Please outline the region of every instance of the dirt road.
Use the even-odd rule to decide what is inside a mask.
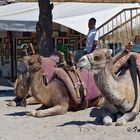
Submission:
[[[35,118],[26,115],[26,111],[30,111],[31,110],[36,108],[40,105],[28,106],[27,107],[25,111],[25,107],[11,107],[7,106],[7,101],[13,99],[14,97],[14,93],[12,92],[6,92],[0,91],[0,140],[133,140],[139,140],[140,138],[140,114],[135,121],[127,123],[127,125],[125,126],[117,127],[113,125],[111,126],[103,126],[100,119],[100,109],[96,108],[89,108],[85,110],[74,112],[68,112],[67,114],[63,115],[49,117],[41,118]]]

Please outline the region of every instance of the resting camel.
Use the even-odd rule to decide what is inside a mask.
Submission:
[[[102,96],[106,97],[105,98],[105,102],[104,105],[102,109],[103,111],[102,115],[103,119],[103,123],[106,125],[111,125],[113,121],[113,119],[112,115],[116,114],[116,121],[115,125],[119,125],[118,126],[127,124],[126,123],[126,122],[131,121],[136,117],[139,112],[140,108],[140,90],[139,79],[136,71],[132,73],[135,74],[137,84],[137,88],[134,88],[134,83],[132,79],[129,71],[126,71],[124,75],[118,76],[114,73],[114,66],[113,64],[111,55],[109,50],[105,48],[101,48],[103,49],[97,49],[92,53],[88,55],[83,56],[79,61],[78,65],[82,67],[84,65],[85,65],[92,69],[93,72],[95,76],[95,80],[98,87],[101,92]],[[132,57],[133,58],[134,54]],[[133,68],[134,69],[137,67]]]
[[[22,54],[21,58],[18,58],[17,61],[17,79],[15,80],[14,87],[14,91],[16,96],[13,100],[8,103],[8,106],[14,106],[21,105],[21,103],[24,98],[31,97],[30,84],[28,68],[28,59],[30,58],[29,52],[28,54],[27,48],[23,47],[22,50]],[[35,54],[35,51],[31,43],[28,43],[27,45],[31,52],[30,53],[31,54]],[[30,98],[30,102],[29,104],[31,103],[32,105],[32,100],[34,104],[35,100],[32,98]]]
[[[70,78],[69,78],[67,73],[61,68],[56,68],[54,76],[54,78],[48,83],[47,87],[43,82],[42,73],[44,73],[44,71],[42,67],[42,57],[38,55],[33,55],[29,60],[29,68],[31,88],[32,95],[38,102],[42,104],[43,105],[39,108],[28,113],[35,117],[44,117],[48,116],[65,114],[68,110],[70,110],[77,109],[75,110],[84,109],[83,106],[84,105],[85,107],[85,104],[77,104],[74,102],[79,101],[75,96],[75,100],[72,100],[74,99],[70,96],[74,96],[76,95],[71,95],[69,91],[73,89],[72,84],[69,84]],[[87,97],[88,102],[86,102],[86,107],[96,106],[100,106],[99,93],[98,89],[95,87],[94,91],[97,93],[94,93],[94,98],[88,100],[88,98]],[[58,74],[63,73],[65,74],[62,77]],[[66,82],[62,81],[62,79],[68,81]],[[82,91],[84,90],[82,89],[81,89]]]
[[[31,96],[31,92],[29,86],[30,88],[29,84],[30,85],[29,79],[28,68],[28,59],[31,57],[29,56],[25,56],[22,58],[18,59],[17,64],[18,68],[17,66],[17,79],[15,80],[14,87],[15,98],[8,103],[8,106],[17,106],[21,105],[22,100],[27,96],[29,96],[27,97]]]
[[[11,101],[7,104],[10,106],[25,105],[25,102],[27,106],[28,105],[39,103],[32,97],[32,94],[30,88],[30,80],[29,75],[28,60],[29,60],[31,56],[27,54],[24,57],[20,58],[17,62],[17,69],[18,75],[16,80],[14,84],[14,90],[16,97]],[[51,79],[53,75],[54,70],[57,65],[62,66],[65,62],[64,58],[64,54],[60,52],[54,52],[54,54],[49,57],[42,57],[42,65],[44,68],[47,75],[45,73],[45,79],[44,77],[46,83],[44,84],[47,84]]]

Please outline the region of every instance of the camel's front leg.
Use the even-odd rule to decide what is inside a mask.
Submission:
[[[30,115],[32,115],[32,116],[40,118],[40,117],[44,117],[56,115],[61,115],[66,113],[68,109],[68,106],[65,106],[57,105],[48,109],[40,110],[35,110],[31,111]]]
[[[136,116],[139,112],[140,106],[139,108],[140,101],[139,100],[139,96],[136,104],[134,108],[131,112],[126,113],[121,117],[117,119],[117,121],[115,125],[117,126],[121,126],[126,124],[126,122],[134,120]]]
[[[103,107],[101,109],[102,114],[103,122],[104,125],[108,126],[112,125],[113,120],[111,116],[111,112],[107,109]]]
[[[101,108],[102,115],[103,119],[103,124],[107,126],[112,125],[113,119],[113,115],[111,114],[114,114],[118,112],[118,111],[115,106],[111,104],[106,100],[105,99],[105,103],[104,107]]]
[[[133,111],[129,113],[125,113],[122,117],[118,118],[116,124],[115,125],[117,126],[121,126],[126,124],[126,122],[134,120],[136,116],[138,113],[138,111],[134,111],[133,109]]]
[[[16,99],[9,101],[10,102],[6,105],[14,107],[22,105],[21,104],[22,98],[16,97],[14,98]]]

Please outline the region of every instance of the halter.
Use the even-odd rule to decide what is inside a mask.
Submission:
[[[102,64],[106,64],[110,62],[108,61],[102,60],[102,62],[97,64],[94,63],[94,60],[92,56],[88,54],[86,55],[90,65],[90,70],[94,64],[94,66],[96,66]],[[87,63],[86,67],[88,65]]]
[[[94,63],[93,62],[94,60],[90,54],[86,54],[86,56],[90,64],[93,65]]]

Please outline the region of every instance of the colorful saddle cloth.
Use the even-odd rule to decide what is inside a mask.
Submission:
[[[128,53],[119,59],[113,66],[113,71],[116,73],[121,66],[125,63],[126,63],[126,62],[130,56],[130,55],[134,55],[136,58],[136,62],[138,70],[140,71],[140,53],[132,52],[130,52]]]

